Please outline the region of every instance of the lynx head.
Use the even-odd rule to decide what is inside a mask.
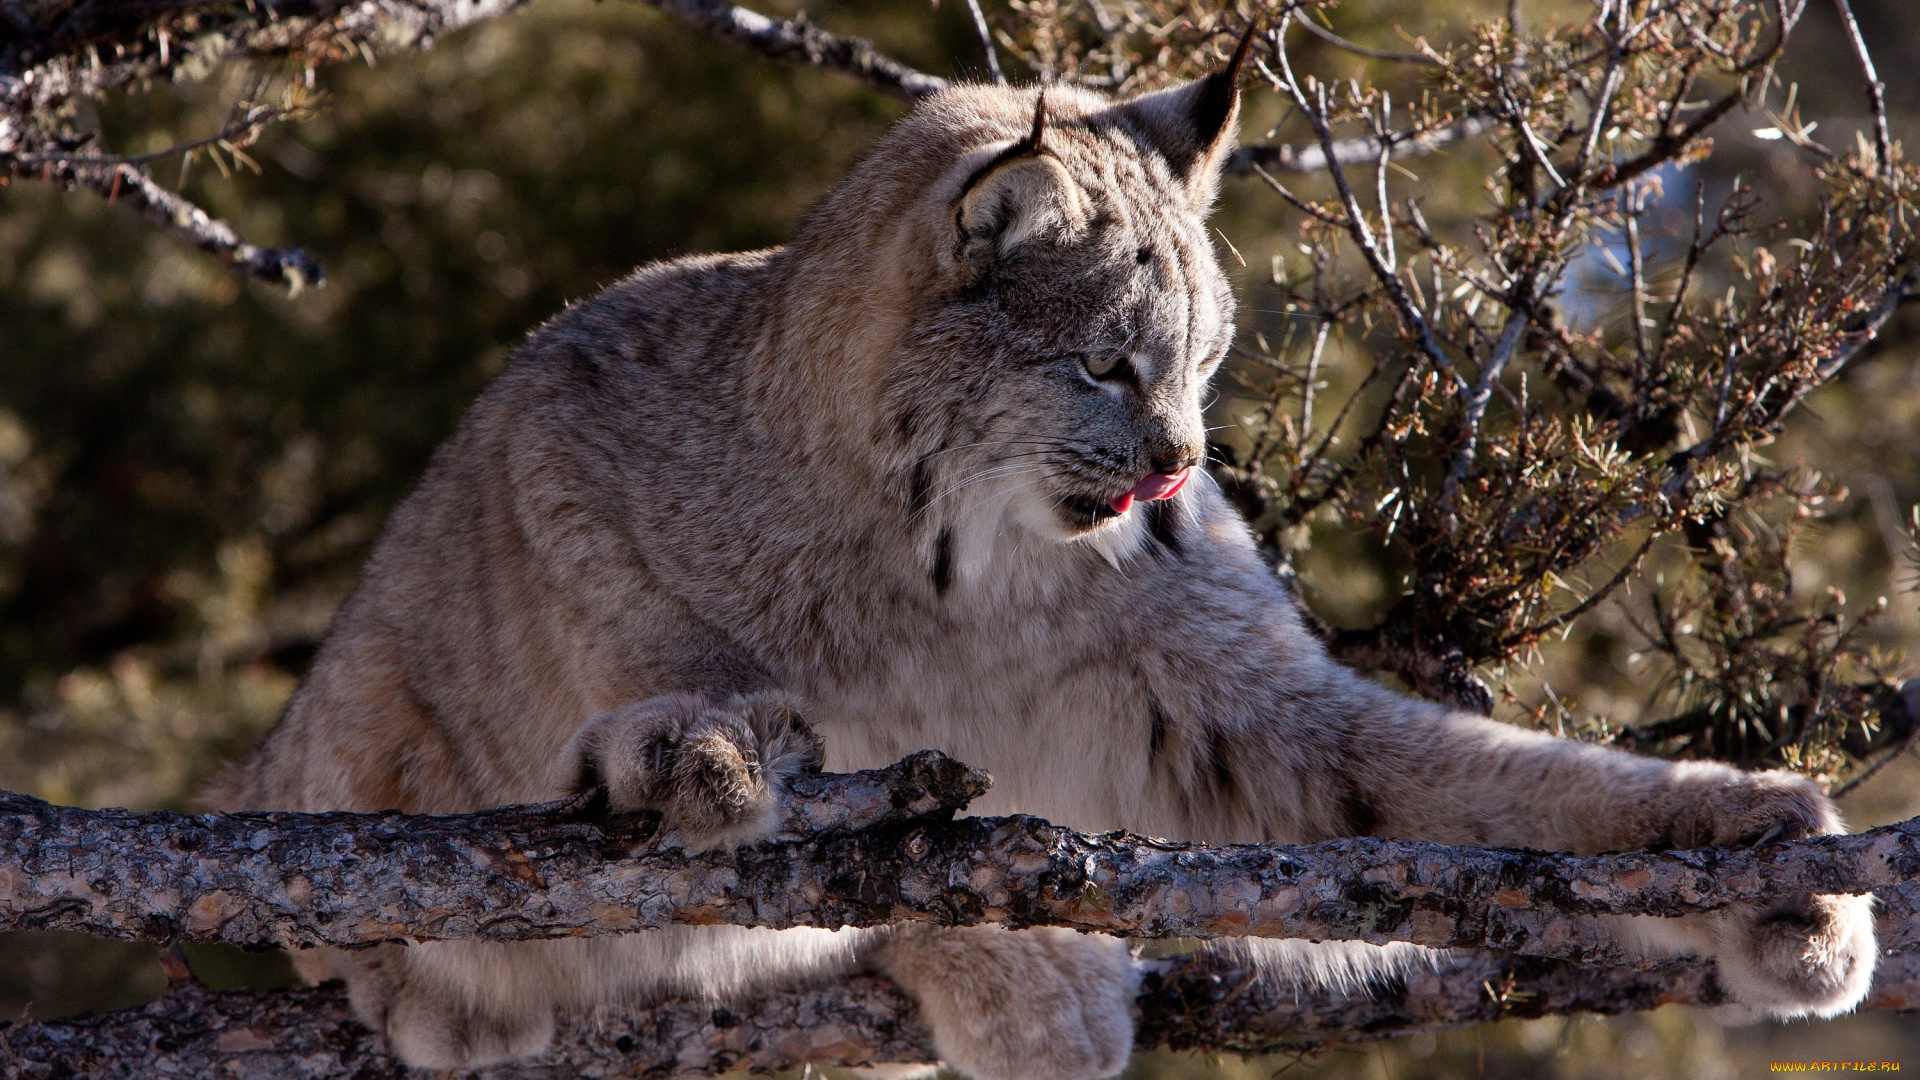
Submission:
[[[812,307],[816,336],[835,311],[859,313],[839,322],[843,332],[878,339],[861,369],[868,441],[884,450],[890,475],[924,536],[1004,535],[1007,523],[1052,540],[1088,540],[1115,559],[1137,540],[1146,503],[1175,496],[1205,455],[1202,392],[1232,341],[1233,298],[1205,224],[1238,123],[1237,77],[1251,34],[1225,72],[1119,103],[1077,90],[970,86],[945,91],[914,110],[820,208],[797,241],[816,271],[831,265],[845,294]],[[817,373],[820,381],[844,384],[845,367]]]

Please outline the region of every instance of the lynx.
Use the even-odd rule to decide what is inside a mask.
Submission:
[[[1363,834],[1583,852],[1748,842],[1839,831],[1833,806],[1804,778],[1669,762],[1549,737],[1396,694],[1330,661],[1201,463],[1201,395],[1232,341],[1235,303],[1205,225],[1238,124],[1237,63],[1224,72],[1120,103],[1077,90],[958,86],[921,103],[808,215],[786,248],[651,264],[539,328],[476,402],[392,520],[283,720],[215,796],[227,808],[457,812],[601,788],[614,809],[659,809],[675,843],[708,850],[767,836],[786,779],[803,767],[875,767],[929,746],[991,771],[995,784],[978,813],[1030,812],[1073,827],[1214,842],[1300,842]],[[540,1052],[560,1010],[633,1007],[665,992],[724,994],[762,980],[829,978],[865,965],[886,972],[918,1000],[943,1060],[976,1080],[1088,1080],[1117,1073],[1129,1057],[1136,975],[1124,942],[1064,932],[914,927],[882,932],[681,928],[622,937],[504,945],[445,942],[300,956],[308,977],[345,976],[356,1008],[409,1063],[465,1068]],[[1649,954],[1710,954],[1735,998],[1755,1016],[1835,1015],[1862,999],[1876,957],[1867,897],[1806,896],[1684,920],[1622,920],[1620,932]],[[1357,946],[1329,953],[1286,941],[1265,946],[1276,978],[1364,978],[1413,954]]]

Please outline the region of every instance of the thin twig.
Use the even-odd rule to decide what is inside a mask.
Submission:
[[[1253,173],[1290,204],[1303,213],[1336,227],[1347,228],[1348,224],[1345,218],[1331,213],[1299,196],[1283,185],[1260,165],[1255,164],[1251,167]]]
[[[1637,568],[1661,533],[1657,528],[1651,531],[1636,550],[1607,583],[1570,609],[1542,623],[1510,636],[1506,644],[1510,646],[1533,640],[1569,625],[1601,602],[1627,580]]]
[[[117,164],[103,167],[83,160],[45,163],[39,174],[60,187],[82,187],[141,211],[146,218],[192,246],[217,257],[257,279],[287,288],[295,294],[306,287],[324,285],[324,269],[305,249],[261,247],[244,241],[229,224],[214,218],[185,197],[158,184],[145,169],[135,165]]]
[[[846,75],[873,90],[910,102],[946,89],[948,80],[921,72],[883,54],[867,39],[835,35],[801,19],[780,21],[723,0],[643,0],[661,10],[709,32],[773,58],[798,61]]]
[[[1477,448],[1480,425],[1491,399],[1494,385],[1502,375],[1532,321],[1530,302],[1524,302],[1510,309],[1510,314],[1467,400],[1463,424],[1464,438],[1456,453],[1444,486],[1442,506],[1449,506],[1471,467]]]
[[[995,83],[999,85],[1006,85],[1007,81],[1000,64],[997,52],[987,20],[979,0],[967,0],[976,30],[981,40],[987,65]]]
[[[1623,200],[1626,233],[1628,244],[1631,296],[1631,314],[1637,359],[1644,365],[1649,357],[1648,320],[1646,313],[1646,296],[1643,251],[1639,232],[1640,194],[1629,187],[1627,196]]]
[[[1317,328],[1314,342],[1310,352],[1305,375],[1302,381],[1301,436],[1302,441],[1310,436],[1314,417],[1315,387],[1325,346],[1332,327],[1331,321],[1322,321]]]
[[[1875,126],[1875,142],[1878,164],[1882,176],[1890,179],[1893,175],[1892,145],[1885,101],[1885,84],[1880,79],[1868,48],[1848,0],[1832,0],[1847,31],[1849,41],[1866,81],[1866,91]]]
[[[1367,58],[1385,61],[1416,64],[1426,66],[1442,66],[1441,61],[1425,54],[1382,50],[1360,45],[1345,38],[1309,19],[1302,18],[1298,21],[1303,28],[1340,49]]]
[[[257,106],[248,111],[244,118],[209,136],[173,145],[164,149],[136,155],[102,155],[60,152],[28,155],[14,158],[12,163],[23,167],[57,163],[68,163],[78,166],[144,165],[171,158],[213,145],[229,143],[237,137],[259,132],[261,128],[292,115],[292,111],[269,106]]]
[[[1376,160],[1379,153],[1379,139],[1370,137],[1334,140],[1332,156],[1318,143],[1307,145],[1271,144],[1245,146],[1237,149],[1223,168],[1228,175],[1249,175],[1262,168],[1270,172],[1312,174],[1327,171],[1330,161],[1344,165],[1368,164]],[[1436,127],[1418,128],[1396,133],[1389,137],[1393,161],[1435,153],[1496,128],[1498,123],[1490,116],[1474,115]]]
[[[1295,15],[1295,5],[1291,3],[1282,12],[1279,26],[1271,33],[1271,41],[1284,75],[1284,87],[1316,132],[1349,220],[1346,227],[1376,277],[1383,285],[1420,351],[1445,374],[1449,376],[1463,399],[1469,390],[1466,381],[1440,347],[1425,319],[1416,308],[1394,269],[1387,264],[1349,182],[1343,166],[1338,162],[1335,144],[1324,110],[1324,87],[1320,92],[1321,105],[1309,101],[1292,68],[1285,44],[1285,34]],[[1392,229],[1390,217],[1382,222],[1383,229]]]

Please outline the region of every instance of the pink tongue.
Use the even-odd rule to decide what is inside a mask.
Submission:
[[[1136,499],[1143,501],[1153,501],[1170,498],[1182,488],[1191,475],[1191,467],[1169,474],[1151,474],[1138,483],[1128,492],[1110,500],[1109,505],[1117,513],[1126,513]]]

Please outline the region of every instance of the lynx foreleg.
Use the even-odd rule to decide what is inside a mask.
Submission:
[[[387,945],[364,953],[328,952],[314,962],[331,963],[348,982],[356,1012],[384,1032],[396,1053],[409,1064],[440,1068],[473,1068],[537,1054],[551,1042],[556,1007],[622,999],[651,982],[688,982],[665,938],[633,942],[429,943],[404,949]],[[663,841],[700,851],[763,840],[778,826],[778,797],[786,777],[820,762],[820,744],[788,699],[775,693],[712,698],[678,694],[649,699],[587,722],[565,747],[569,772],[579,789],[604,789],[610,810],[657,809],[663,816]],[[790,952],[810,956],[810,941],[797,941]],[[709,966],[742,951],[721,948]],[[742,967],[779,967],[770,959]]]
[[[1713,762],[1668,762],[1526,731],[1371,690],[1352,696],[1377,707],[1335,727],[1341,794],[1323,793],[1328,806],[1364,800],[1371,832],[1451,843],[1514,846],[1579,852],[1745,845],[1845,831],[1833,805],[1809,779],[1784,772],[1747,772]],[[1870,897],[1800,894],[1765,905],[1743,906],[1679,920],[1630,920],[1623,936],[1650,952],[1712,955],[1733,998],[1753,1017],[1830,1016],[1854,1008],[1868,990],[1876,957]]]

